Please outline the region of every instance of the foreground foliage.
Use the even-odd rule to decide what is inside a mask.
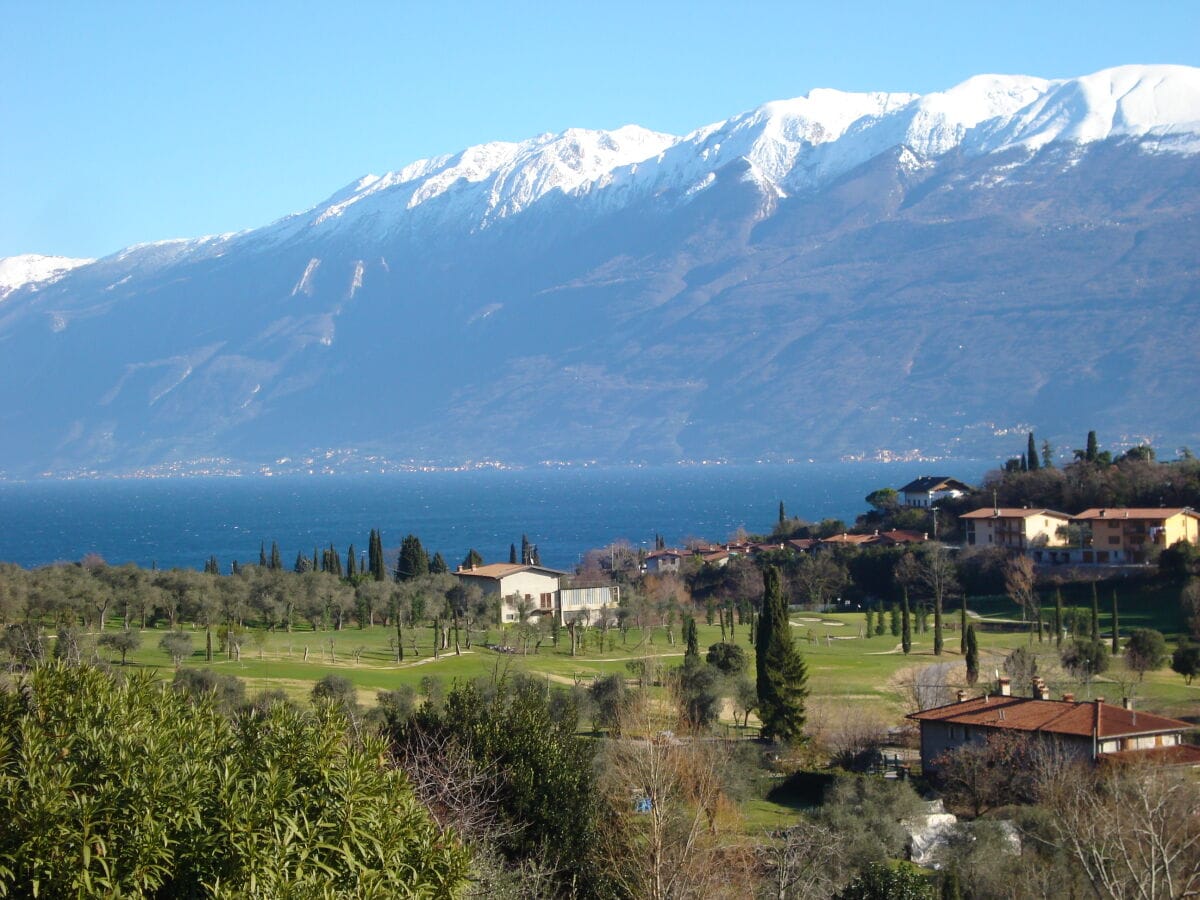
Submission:
[[[0,692],[0,885],[7,896],[246,897],[451,897],[466,877],[468,857],[453,835],[437,827],[411,793],[403,774],[389,765],[384,744],[375,737],[354,738],[341,711],[324,704],[312,716],[286,704],[247,710],[232,720],[219,712],[211,695],[188,696],[140,673],[123,679],[95,668],[55,663],[36,668],[13,689]]]

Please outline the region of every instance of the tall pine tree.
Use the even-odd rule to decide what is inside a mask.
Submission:
[[[1056,648],[1061,649],[1063,637],[1063,608],[1061,590],[1055,589],[1055,610],[1054,614],[1055,638]]]
[[[801,739],[805,720],[805,703],[808,692],[806,666],[794,643],[789,622],[787,605],[781,586],[779,569],[770,565],[764,572],[763,609],[756,626],[756,683],[763,738],[791,742]]]
[[[1028,442],[1026,455],[1028,471],[1035,471],[1039,469],[1039,459],[1035,441],[1034,432],[1028,433]]]
[[[903,653],[906,655],[910,653],[912,645],[911,615],[907,588],[903,590],[901,636],[901,642]]]
[[[439,550],[434,555],[430,561],[429,568],[429,572],[436,575],[443,574],[447,574],[449,570],[446,562]]]

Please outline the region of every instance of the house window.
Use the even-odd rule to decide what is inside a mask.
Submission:
[[[1120,536],[1110,536],[1108,539],[1108,543],[1111,545],[1120,545]]]
[[[553,594],[548,592],[540,594],[540,608],[548,610],[552,608],[553,602]]]

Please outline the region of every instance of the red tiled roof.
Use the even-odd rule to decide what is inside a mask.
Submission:
[[[1037,515],[1045,515],[1066,520],[1072,519],[1068,514],[1048,509],[1008,508],[999,508],[999,509],[984,507],[961,515],[961,519],[1013,518],[1026,518]]]
[[[926,541],[928,539],[925,533],[908,530],[889,530],[878,534],[878,537],[887,541],[895,543],[917,543]]]
[[[1200,766],[1200,746],[1185,744],[1178,744],[1167,747],[1159,747],[1141,750],[1130,750],[1101,754],[1099,758],[1102,762],[1121,763],[1148,761],[1163,765]]]
[[[822,539],[819,543],[832,544],[839,544],[856,545],[871,542],[876,539],[876,535],[867,535],[843,533],[839,535],[834,535],[828,538]]]
[[[1187,507],[1181,508],[1090,508],[1073,517],[1078,520],[1106,518],[1107,519],[1165,520],[1181,514],[1200,519],[1200,514]]]
[[[937,721],[971,726],[1091,737],[1094,732],[1101,738],[1183,731],[1190,727],[1186,722],[1096,701],[1056,701],[1017,697],[990,696],[972,699],[910,714],[907,718],[919,721]]]

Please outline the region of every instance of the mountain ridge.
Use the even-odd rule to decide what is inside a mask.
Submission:
[[[257,466],[351,448],[362,458],[454,464],[466,459],[627,461],[993,454],[1017,430],[1034,427],[1057,442],[1098,427],[1120,440],[1193,441],[1199,407],[1178,385],[1200,383],[1187,341],[1196,335],[1200,187],[1200,69],[1126,66],[1072,80],[980,75],[937,95],[849,94],[820,88],[675,137],[632,126],[607,132],[578,129],[509,144],[488,144],[359,179],[307,210],[251,231],[138,245],[11,292],[0,306],[0,380],[14,388],[0,406],[0,471],[144,471],[217,455]],[[999,387],[971,364],[991,353],[1013,369]],[[376,390],[388,396],[390,416],[363,397]]]

